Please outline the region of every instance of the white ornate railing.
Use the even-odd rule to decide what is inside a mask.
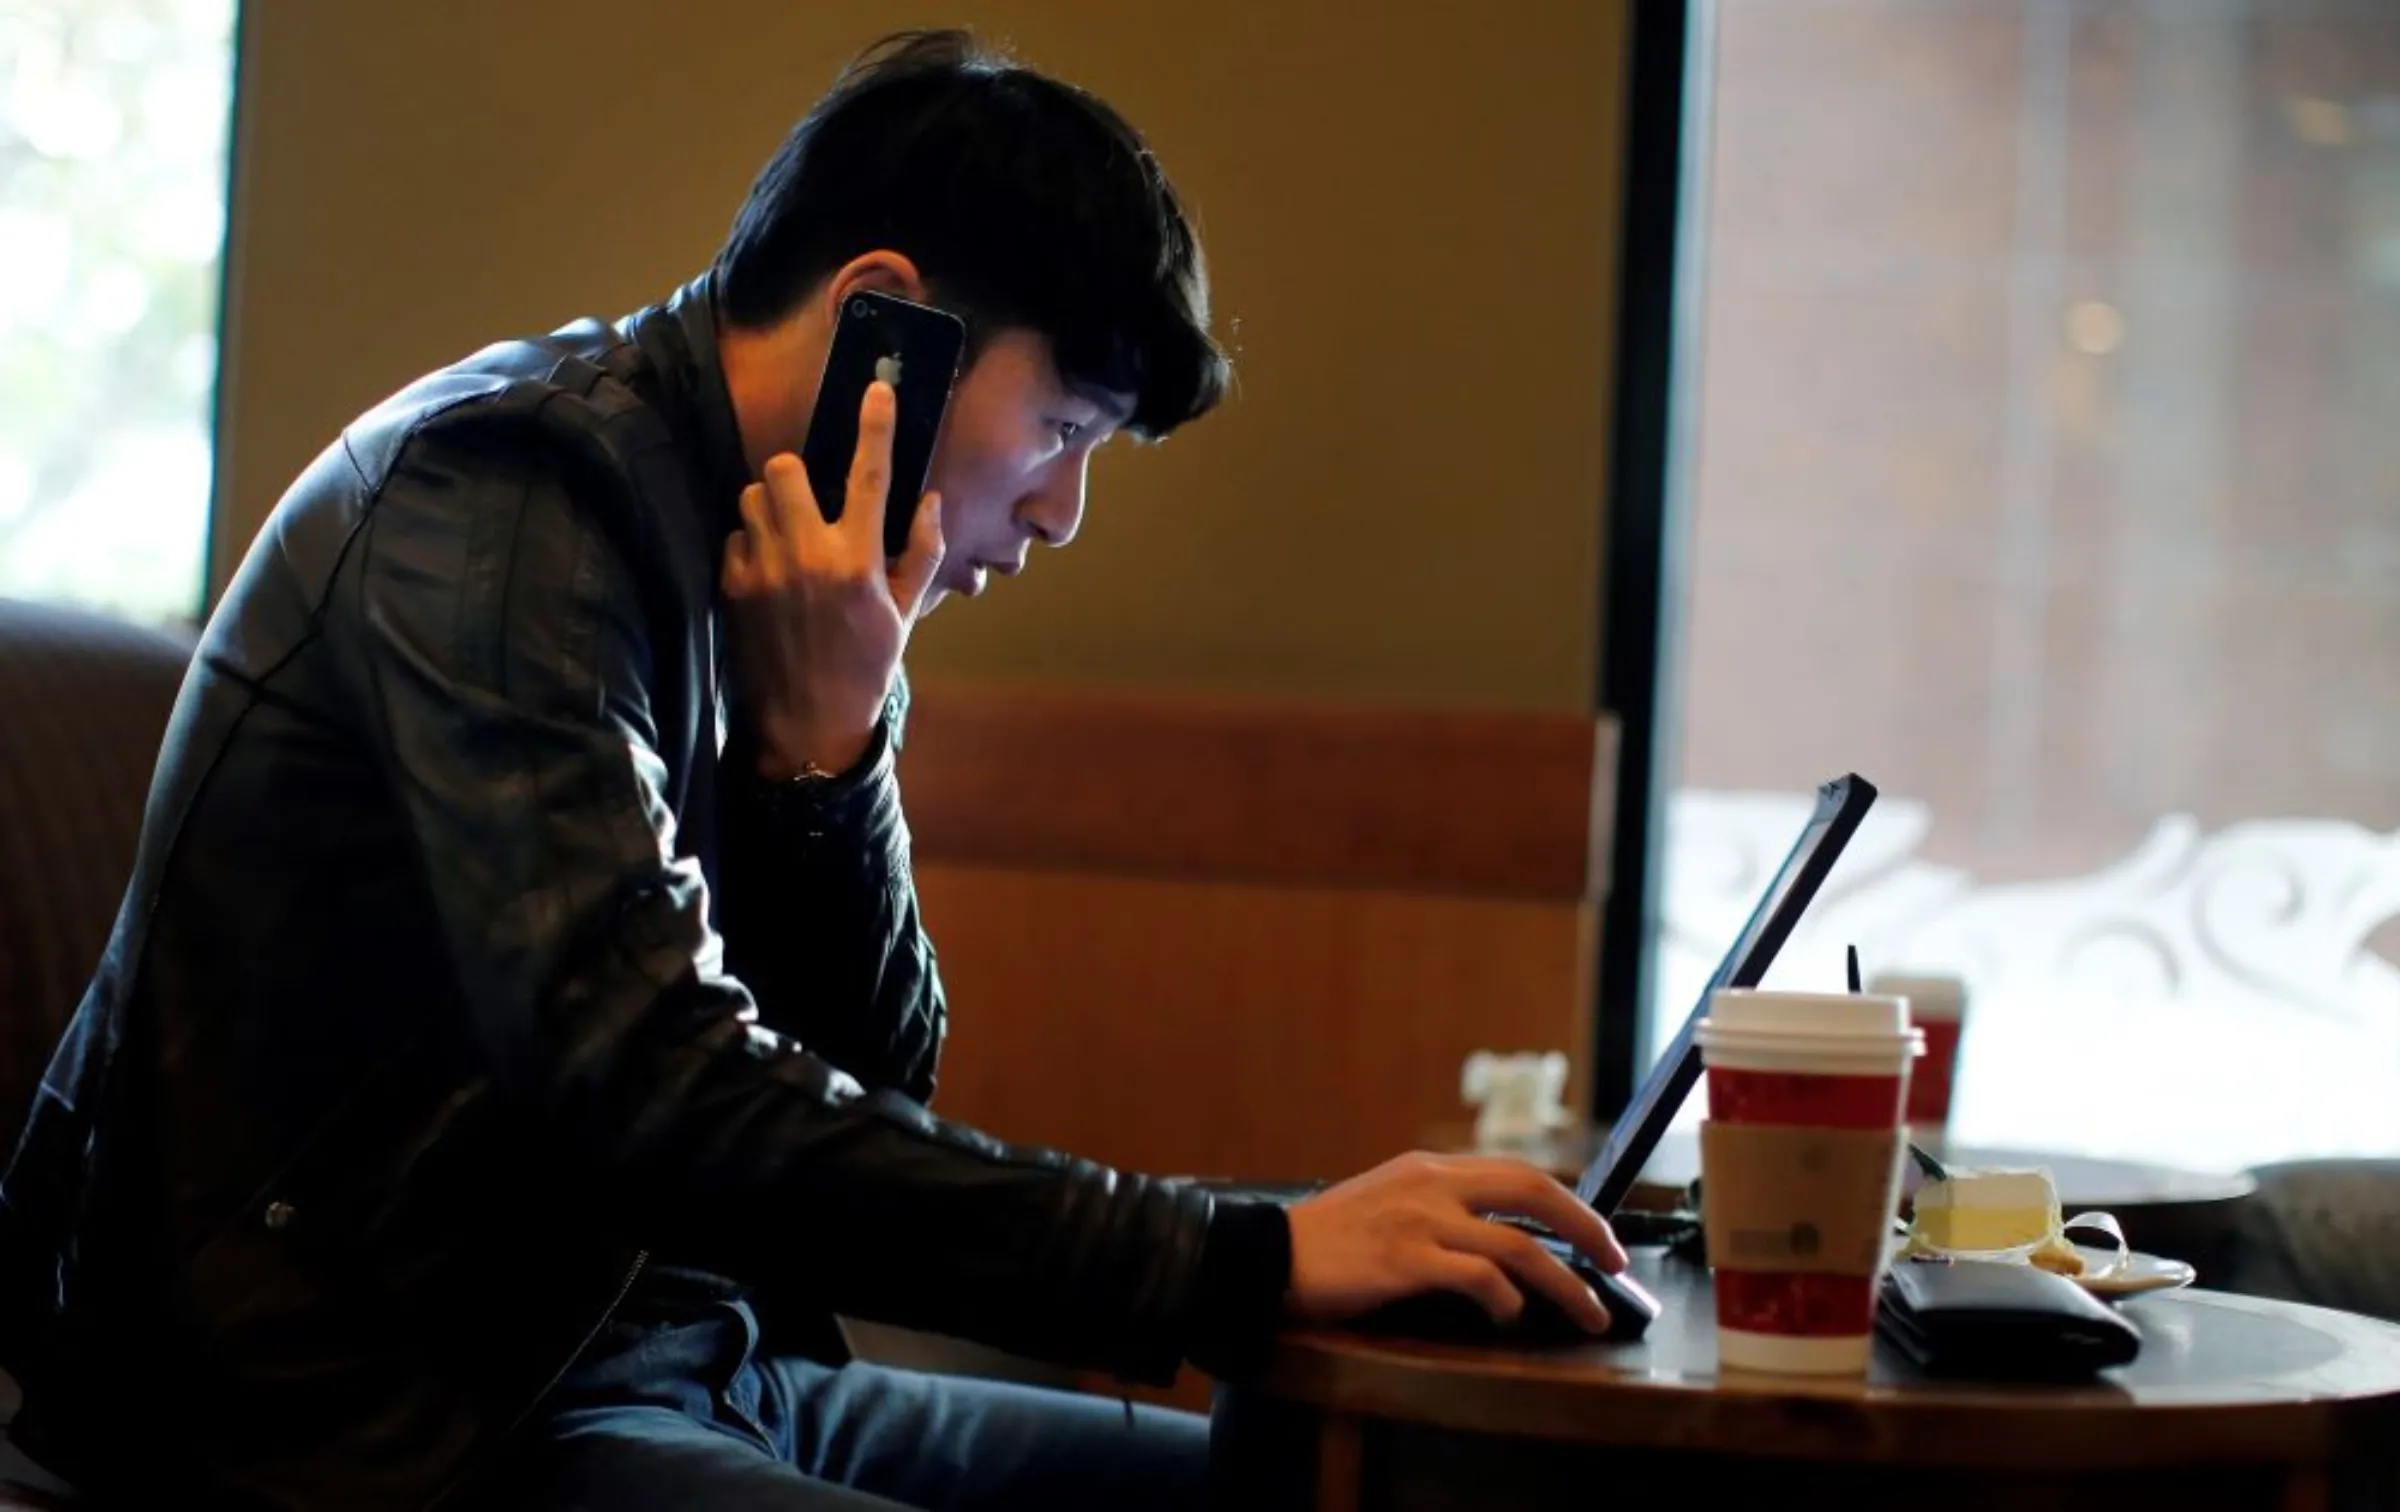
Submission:
[[[1933,821],[1924,804],[1888,797],[1879,800],[1768,978],[1773,985],[1839,989],[1844,945],[1856,942],[1868,969],[1952,971],[1968,980],[1972,997],[1952,1122],[1959,1139],[2227,1167],[2302,1154],[2400,1154],[2400,967],[2368,948],[2368,936],[2400,913],[2400,839],[2337,820],[2256,820],[2205,833],[2188,815],[2162,818],[2130,856],[2088,875],[1994,886],[1915,856]],[[1671,801],[1655,1023],[1679,1022],[1807,815],[1807,800],[1789,795],[1688,791]]]

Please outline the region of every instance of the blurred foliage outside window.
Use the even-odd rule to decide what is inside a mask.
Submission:
[[[76,602],[150,622],[191,619],[201,607],[212,477],[212,430],[235,0],[0,0],[0,596]]]

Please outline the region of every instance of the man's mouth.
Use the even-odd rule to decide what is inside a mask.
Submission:
[[[967,598],[982,595],[989,583],[990,577],[995,574],[1012,577],[1022,570],[1022,563],[1014,560],[1004,562],[978,561],[970,565],[966,583],[961,590]]]

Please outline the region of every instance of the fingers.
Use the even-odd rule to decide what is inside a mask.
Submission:
[[[766,482],[753,482],[743,489],[738,503],[744,529],[736,535],[742,539],[750,565],[764,568],[768,563],[782,560],[784,535],[777,519],[781,506]],[[783,470],[778,464],[787,459],[777,458],[768,463],[762,476],[772,480]],[[790,471],[801,472],[801,482],[805,487],[805,476],[793,458]]]
[[[1613,1274],[1626,1268],[1627,1255],[1602,1217],[1574,1193],[1533,1166],[1516,1160],[1469,1158],[1446,1164],[1447,1181],[1467,1205],[1479,1212],[1498,1212],[1533,1218],[1573,1245],[1603,1270]]]
[[[1446,1229],[1441,1238],[1446,1247],[1480,1256],[1498,1265],[1518,1286],[1542,1293],[1566,1315],[1590,1332],[1606,1330],[1610,1317],[1596,1295],[1574,1272],[1532,1237],[1516,1229],[1481,1218],[1465,1218]]]
[[[879,380],[869,383],[861,403],[857,445],[848,482],[847,493],[839,528],[857,540],[872,544],[876,560],[881,558],[897,399],[891,385]]]
[[[1459,1250],[1443,1249],[1432,1252],[1425,1262],[1424,1282],[1431,1287],[1460,1293],[1475,1301],[1499,1324],[1513,1323],[1522,1311],[1523,1297],[1498,1264],[1488,1259]]]
[[[913,620],[921,610],[946,552],[942,531],[940,494],[929,492],[921,499],[911,530],[907,548],[892,574],[892,595],[904,618]]]
[[[774,562],[788,558],[791,543],[806,540],[827,528],[800,458],[788,452],[772,456],[761,469],[761,481],[745,488],[742,502],[744,521],[754,534],[753,544],[763,561]],[[756,494],[758,508],[752,509],[752,495]]]
[[[750,531],[746,528],[733,531],[726,539],[721,580],[722,586],[729,597],[741,597],[754,590],[757,585],[758,569]]]

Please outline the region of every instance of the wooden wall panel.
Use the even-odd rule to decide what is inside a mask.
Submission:
[[[1125,875],[1579,902],[1599,894],[1608,848],[1614,724],[1571,713],[1349,707],[1262,699],[936,684],[916,698],[902,770],[921,854],[951,862]]]
[[[1339,708],[1232,699],[937,686],[918,688],[901,770],[923,904],[950,992],[954,1020],[936,1107],[1008,1139],[1054,1146],[1141,1171],[1269,1178],[1344,1175],[1418,1144],[1431,1126],[1459,1118],[1459,1067],[1475,1048],[1565,1050],[1582,1066],[1614,749],[1610,722],[1564,714]]]
[[[920,892],[951,994],[953,1022],[936,1109],[1006,1138],[1060,1147],[1138,1171],[1282,1178],[1346,1175],[1418,1143],[1427,1127],[1459,1118],[1458,1075],[1464,1056],[1477,1047],[1569,1050],[1579,1065],[1592,910],[1584,906],[938,866],[920,868]]]

